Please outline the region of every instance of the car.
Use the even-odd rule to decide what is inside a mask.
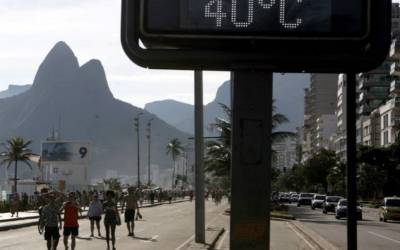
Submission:
[[[313,209],[317,208],[322,208],[324,202],[326,197],[326,195],[316,194],[315,194],[311,202],[311,209],[315,210]]]
[[[335,217],[336,219],[340,219],[343,217],[347,217],[347,203],[348,205],[347,199],[340,199],[336,207],[335,212]],[[360,205],[357,201],[357,220],[362,220],[362,210]]]
[[[289,203],[291,202],[289,194],[285,193],[283,193],[279,195],[279,202],[282,203]]]
[[[343,199],[343,197],[339,196],[326,196],[325,200],[322,205],[322,211],[325,215],[326,214],[329,212],[335,212],[335,209],[339,200]]]
[[[300,193],[297,204],[297,207],[300,207],[302,205],[311,205],[311,201],[314,195],[315,194],[309,193]]]
[[[400,220],[400,198],[396,197],[385,197],[380,208],[379,213],[379,220],[385,222],[388,220]]]
[[[291,200],[291,202],[296,202],[297,204],[299,196],[298,194],[292,194],[290,198]]]

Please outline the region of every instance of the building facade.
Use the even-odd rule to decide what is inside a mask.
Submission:
[[[303,156],[302,160],[303,162],[310,158],[313,154],[317,152],[322,148],[330,148],[330,138],[335,132],[335,113],[337,100],[336,99],[338,76],[337,74],[311,74],[310,81],[310,88],[305,89],[304,105],[305,105],[304,111],[303,140],[302,144]]]

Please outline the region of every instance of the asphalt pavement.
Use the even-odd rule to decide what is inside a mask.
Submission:
[[[375,209],[363,208],[363,220],[358,222],[358,249],[367,250],[400,250],[400,222],[390,222],[388,223],[380,222]],[[311,210],[310,206],[303,206],[299,208],[292,204],[289,207],[290,213],[294,215],[297,221],[301,222],[304,226],[316,233],[333,245],[338,249],[347,249],[346,223],[346,219],[337,220],[332,212],[327,215],[323,214],[321,209]]]
[[[224,212],[229,206],[225,200],[218,207],[211,201],[206,201],[206,245],[202,244],[196,244],[194,241],[194,202],[185,201],[179,203],[165,204],[161,206],[142,208],[141,211],[143,219],[136,222],[135,233],[137,237],[128,237],[125,225],[118,226],[116,231],[117,243],[116,245],[117,249],[164,250],[201,250],[210,249],[210,246],[218,250],[229,250],[229,215]],[[320,249],[300,230],[291,221],[283,220],[271,220],[271,250],[315,250]],[[36,226],[24,226],[26,227],[0,232],[0,250],[6,250],[45,249],[45,242],[42,235],[38,234]],[[106,249],[106,243],[104,237],[96,237],[92,238],[90,236],[89,223],[88,219],[83,219],[79,220],[80,226],[76,249],[95,250]],[[60,241],[58,249],[65,249],[61,241]],[[104,235],[104,228],[102,224],[102,234]],[[13,223],[19,223],[22,221],[16,221]],[[29,221],[29,219],[23,221]]]

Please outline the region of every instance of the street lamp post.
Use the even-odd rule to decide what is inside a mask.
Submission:
[[[151,123],[154,118],[152,118],[148,120],[147,125],[147,130],[148,148],[148,184],[150,187],[151,181],[151,170],[150,172],[151,165],[151,134]]]
[[[135,122],[134,124],[137,135],[137,183],[138,189],[140,186],[140,132],[139,126],[140,127],[139,121],[139,117],[144,113],[140,112],[139,114],[135,116],[134,120]]]

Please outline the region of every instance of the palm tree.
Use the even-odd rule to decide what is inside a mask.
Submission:
[[[0,155],[3,159],[0,163],[2,165],[6,164],[8,170],[11,165],[14,161],[14,192],[17,192],[17,186],[18,166],[18,162],[24,162],[32,171],[32,167],[30,163],[30,157],[33,155],[31,150],[28,147],[32,141],[26,141],[21,137],[14,137],[9,140],[7,140],[7,144],[5,146],[7,151],[0,153]]]
[[[175,171],[176,160],[178,156],[182,154],[183,149],[184,149],[179,140],[180,139],[174,138],[168,143],[166,147],[166,151],[167,155],[171,155],[174,164],[173,168],[172,181],[172,188],[174,187]]]

